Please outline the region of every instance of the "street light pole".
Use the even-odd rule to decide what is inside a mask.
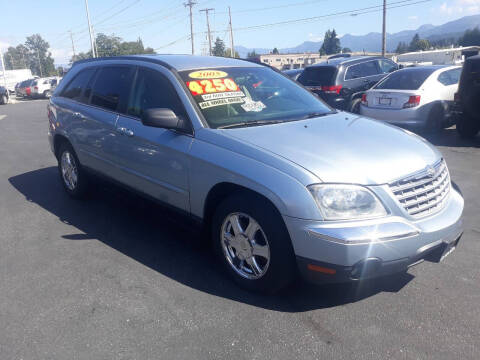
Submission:
[[[90,20],[88,4],[88,0],[85,0],[86,11],[88,24],[89,31],[90,37],[91,49],[92,53],[92,57],[95,58],[96,56],[94,45],[94,41],[93,37],[91,24]]]

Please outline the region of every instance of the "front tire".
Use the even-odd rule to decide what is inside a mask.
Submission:
[[[0,99],[0,104],[7,104],[8,102],[8,97],[6,95],[2,95]]]
[[[291,241],[283,220],[273,205],[261,197],[245,193],[238,193],[227,198],[221,202],[214,214],[212,224],[212,240],[216,254],[222,264],[223,268],[236,283],[250,291],[271,294],[277,292],[291,284],[296,274],[296,263]]]
[[[77,199],[81,199],[85,198],[88,192],[88,186],[89,184],[88,177],[81,165],[72,146],[68,143],[63,143],[58,152],[58,167],[61,181],[65,190],[70,197]]]

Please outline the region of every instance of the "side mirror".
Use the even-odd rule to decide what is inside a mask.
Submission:
[[[172,110],[165,108],[150,108],[152,109],[145,110],[141,119],[143,125],[152,127],[177,130],[185,133],[188,129],[186,125],[184,120],[178,117]]]

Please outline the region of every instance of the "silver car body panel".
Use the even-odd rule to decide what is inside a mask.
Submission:
[[[50,121],[49,138],[53,150],[54,136],[59,134],[69,139],[79,156],[80,162],[135,189],[201,218],[205,216],[205,203],[210,191],[220,184],[234,184],[257,192],[272,202],[281,214],[289,232],[296,255],[328,263],[350,266],[365,258],[374,256],[386,261],[414,256],[420,250],[442,241],[453,241],[461,232],[461,216],[463,209],[463,197],[452,188],[442,210],[419,220],[411,217],[393,195],[388,184],[416,173],[438,162],[442,157],[439,151],[422,138],[404,130],[373,120],[342,112],[318,118],[271,125],[233,129],[209,129],[174,71],[149,60],[158,59],[178,70],[234,66],[261,66],[240,60],[209,57],[173,56],[131,57],[127,59],[101,60],[101,65],[116,64],[137,65],[157,69],[171,81],[184,105],[193,127],[193,134],[184,134],[169,130],[146,128],[138,119],[113,113],[57,96],[78,71],[89,66],[99,66],[95,61],[75,65],[60,84],[50,102]],[[306,186],[322,182],[358,184],[366,186],[377,195],[387,210],[388,215],[374,220],[352,221],[324,221],[318,207]],[[127,136],[119,134],[118,127],[128,127],[135,135]],[[81,113],[84,117],[74,120],[74,113]],[[101,120],[104,124],[96,129]]]

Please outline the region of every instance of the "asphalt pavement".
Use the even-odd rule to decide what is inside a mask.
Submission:
[[[471,141],[461,141],[453,128],[428,139],[439,147],[447,161],[453,180],[460,186],[465,198],[465,232],[458,248],[440,264],[424,262],[411,269],[408,273],[356,286],[314,286],[300,282],[284,293],[271,297],[253,295],[238,288],[223,275],[199,233],[176,216],[147,201],[100,182],[89,201],[73,201],[64,193],[47,139],[46,100],[38,100],[0,106],[0,359],[323,359],[480,359],[480,136]]]

